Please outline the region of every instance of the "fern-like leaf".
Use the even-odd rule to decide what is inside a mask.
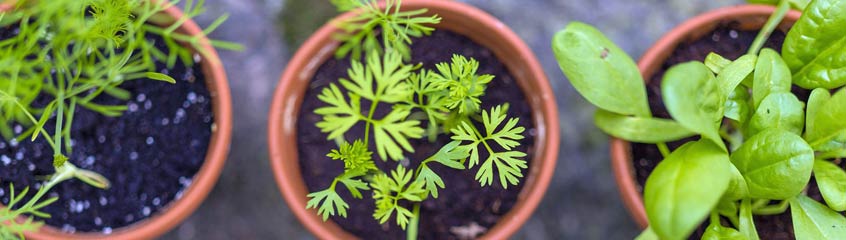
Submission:
[[[396,211],[396,223],[404,230],[410,220],[414,215],[411,211],[404,207],[399,205],[399,200],[403,200],[415,202],[423,201],[427,196],[427,191],[424,187],[424,181],[412,181],[413,176],[413,172],[407,170],[399,164],[396,170],[392,170],[390,177],[386,174],[381,174],[374,176],[371,186],[374,192],[373,197],[376,202],[376,209],[373,216],[382,223],[387,222]]]
[[[314,192],[307,195],[310,199],[307,203],[306,209],[318,208],[318,214],[322,216],[323,220],[326,221],[331,214],[333,216],[337,214],[343,217],[347,217],[347,210],[349,206],[335,191],[333,187],[317,192]]]
[[[479,67],[479,62],[472,58],[468,59],[465,57],[457,54],[452,56],[451,63],[440,63],[436,65],[439,72],[438,79],[435,84],[436,88],[447,90],[448,96],[445,102],[446,107],[450,109],[458,109],[459,113],[468,114],[478,112],[481,101],[480,97],[484,95],[488,83],[493,80],[494,76],[489,74],[481,75],[477,75],[477,71]]]
[[[518,118],[511,118],[503,126],[502,124],[507,117],[505,111],[506,107],[500,105],[491,109],[482,111],[482,117],[485,130],[484,135],[470,123],[466,122],[462,122],[460,126],[452,129],[454,136],[451,138],[456,141],[469,142],[456,148],[469,152],[470,156],[469,164],[471,168],[479,163],[480,145],[484,146],[490,156],[482,163],[475,177],[482,186],[491,185],[493,181],[495,166],[498,173],[500,182],[503,188],[507,188],[510,185],[515,185],[519,183],[519,179],[523,176],[521,170],[527,168],[527,162],[521,158],[526,156],[526,153],[511,150],[519,144],[518,140],[525,138],[521,135],[526,128],[521,127],[517,127]],[[499,147],[507,151],[496,151],[488,141],[496,142]]]
[[[409,46],[412,42],[411,38],[430,34],[435,29],[429,26],[440,22],[441,18],[436,15],[428,16],[422,16],[429,10],[423,9],[408,11],[400,11],[401,0],[386,0],[386,10],[379,9],[377,0],[348,1],[334,0],[340,2],[335,6],[341,9],[349,9],[354,5],[362,9],[360,14],[347,20],[334,23],[345,33],[334,36],[343,43],[336,50],[336,57],[341,58],[350,54],[352,59],[359,59],[363,53],[377,52],[382,53],[392,51],[400,53],[405,60],[410,60],[411,52]],[[377,39],[377,35],[381,35],[381,42]],[[381,32],[376,31],[377,27],[381,28]]]
[[[323,116],[323,120],[315,125],[323,132],[329,132],[327,139],[334,139],[341,136],[364,117],[361,113],[360,96],[353,94],[349,94],[350,101],[347,102],[340,90],[335,84],[331,84],[328,88],[324,88],[318,98],[330,106],[318,108],[314,112]]]

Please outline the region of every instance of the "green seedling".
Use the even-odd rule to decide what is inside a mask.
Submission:
[[[498,183],[504,188],[518,184],[527,166],[526,153],[514,149],[520,145],[525,128],[518,125],[519,119],[507,117],[508,104],[482,109],[482,97],[495,76],[478,74],[479,61],[455,54],[449,62],[440,63],[432,70],[406,64],[402,59],[409,59],[410,36],[419,37],[416,27],[396,27],[398,23],[436,23],[436,17],[411,18],[427,11],[421,10],[407,12],[399,11],[401,1],[387,1],[387,10],[379,11],[374,0],[364,3],[351,1],[355,6],[362,7],[365,14],[359,16],[356,21],[367,22],[387,21],[388,27],[382,26],[382,35],[389,31],[403,41],[386,41],[381,44],[387,48],[371,47],[380,44],[358,39],[345,43],[368,50],[363,63],[354,56],[347,77],[340,79],[340,86],[333,83],[323,89],[318,98],[327,105],[314,110],[324,119],[315,125],[327,134],[327,140],[338,142],[340,146],[326,155],[331,159],[344,161],[344,172],[335,178],[329,188],[309,194],[308,208],[315,208],[325,221],[333,215],[347,216],[348,203],[337,193],[338,182],[355,198],[364,198],[363,191],[371,191],[376,207],[373,217],[382,224],[394,218],[397,225],[406,230],[408,239],[417,239],[420,203],[429,198],[438,198],[440,189],[447,188],[440,174],[430,167],[435,163],[457,170],[476,169],[475,178],[482,187]],[[434,143],[438,136],[449,136],[451,140],[431,156],[424,159],[410,159],[405,155],[415,151],[410,141],[414,139],[427,139]],[[350,141],[346,136],[355,125],[364,125],[363,138]],[[384,171],[375,166],[376,158],[397,163],[395,169]],[[373,26],[356,30],[355,36],[373,34]],[[378,108],[391,109],[383,117],[376,114]],[[338,49],[338,56],[345,56],[347,50],[343,46]],[[428,34],[434,28],[427,27],[424,32]]]
[[[644,205],[650,225],[637,239],[685,239],[706,220],[710,223],[701,239],[759,239],[753,220],[756,215],[780,214],[790,209],[795,236],[799,239],[842,239],[846,234],[846,220],[842,213],[846,207],[846,172],[834,162],[846,156],[846,90],[840,89],[846,82],[846,32],[841,30],[846,24],[846,0],[790,1],[768,1],[778,4],[777,10],[763,27],[747,54],[733,61],[713,53],[703,62],[687,62],[673,66],[665,72],[661,88],[663,100],[672,120],[651,117],[642,77],[632,59],[597,30],[583,23],[572,23],[554,37],[552,46],[561,68],[577,91],[598,108],[595,118],[596,125],[610,135],[635,142],[657,144],[664,157],[648,178],[644,190]],[[806,11],[785,37],[782,53],[761,47],[791,6]],[[826,204],[812,200],[805,192],[813,175]],[[804,103],[790,91],[793,85],[814,91]],[[700,137],[670,152],[664,143],[694,136]]]
[[[0,207],[0,238],[23,238],[23,232],[37,230],[42,223],[33,220],[32,216],[46,218],[51,216],[38,210],[57,199],[41,200],[53,186],[65,180],[78,179],[97,188],[109,188],[109,181],[98,173],[78,168],[66,160],[72,149],[70,130],[74,119],[75,108],[85,108],[107,116],[119,116],[128,108],[124,105],[101,105],[92,101],[102,94],[125,100],[132,94],[119,86],[126,81],[149,79],[175,83],[174,79],[167,75],[155,72],[156,61],[162,61],[172,68],[178,59],[189,65],[194,63],[194,49],[200,49],[196,53],[203,56],[208,54],[201,49],[201,37],[177,33],[176,29],[189,19],[203,12],[202,1],[186,0],[184,18],[173,19],[161,12],[177,3],[172,1],[160,4],[144,0],[52,0],[48,1],[17,1],[12,11],[0,13],[0,27],[15,25],[20,33],[0,42],[0,133],[8,141],[33,141],[42,136],[52,148],[55,171],[27,202],[22,202],[27,190],[13,196],[8,206]],[[162,35],[168,50],[163,52],[144,38],[148,34]],[[236,44],[212,41],[213,46],[232,49],[241,48]],[[46,97],[51,101],[42,107],[34,105],[36,97]],[[210,33],[225,20],[225,15],[203,32]],[[12,130],[15,123],[28,129],[16,136]],[[51,134],[44,127],[51,118],[56,123]],[[14,187],[10,187],[9,192],[14,193]],[[18,222],[25,215],[26,221]]]

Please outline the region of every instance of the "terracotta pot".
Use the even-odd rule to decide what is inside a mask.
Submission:
[[[507,67],[527,96],[527,100],[533,111],[533,123],[538,131],[535,149],[536,154],[524,182],[524,187],[513,209],[501,218],[498,223],[487,232],[484,238],[497,239],[504,239],[513,234],[530,216],[541,200],[548,186],[555,167],[559,142],[559,130],[557,109],[554,96],[542,69],[535,56],[520,38],[501,22],[480,10],[462,3],[450,1],[404,0],[402,9],[413,9],[428,8],[430,14],[436,14],[443,18],[442,22],[434,27],[441,29],[446,29],[468,37],[481,45],[490,49]],[[306,209],[308,191],[300,172],[297,144],[296,125],[304,93],[318,67],[332,55],[338,44],[331,35],[339,30],[331,24],[326,24],[311,36],[296,53],[283,74],[275,93],[269,116],[269,143],[271,164],[278,184],[288,205],[305,227],[320,239],[351,239],[355,237],[330,221],[324,222],[314,209]],[[343,19],[352,17],[354,13],[347,13],[338,18]]]
[[[232,109],[230,92],[228,83],[224,69],[215,50],[204,37],[202,46],[211,58],[201,61],[202,70],[206,80],[206,85],[212,98],[212,108],[215,120],[212,126],[212,132],[205,161],[203,165],[194,177],[192,183],[183,193],[182,197],[171,202],[166,206],[148,218],[125,227],[115,229],[111,234],[95,233],[65,233],[54,227],[45,225],[37,232],[29,232],[24,235],[29,239],[54,239],[58,240],[85,239],[108,239],[112,240],[153,239],[169,231],[179,224],[186,218],[202,203],[217,181],[228,155],[231,136],[232,122]],[[199,35],[203,32],[194,21],[188,19],[177,31],[181,33],[192,35]],[[170,7],[163,12],[175,19],[181,18],[184,14],[176,7]],[[0,3],[0,9],[5,8]]]
[[[648,82],[653,75],[673,52],[679,43],[696,41],[713,30],[721,23],[728,22],[737,22],[740,29],[747,30],[756,30],[761,28],[765,23],[770,15],[775,11],[775,7],[763,5],[742,5],[738,6],[721,8],[697,16],[676,27],[666,34],[647,50],[638,62],[638,66],[645,81]],[[641,194],[637,189],[637,183],[635,179],[633,162],[631,152],[630,143],[613,137],[610,142],[610,148],[612,160],[612,166],[618,187],[626,207],[638,225],[645,229],[648,225]],[[777,29],[786,32],[800,16],[800,12],[791,9]]]

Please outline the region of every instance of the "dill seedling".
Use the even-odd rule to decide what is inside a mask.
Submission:
[[[109,188],[109,181],[98,173],[80,169],[67,161],[72,148],[70,132],[76,108],[86,108],[106,116],[119,116],[127,109],[126,105],[104,105],[93,102],[99,95],[106,94],[119,99],[128,100],[132,94],[119,86],[126,81],[149,79],[176,83],[170,76],[156,72],[156,62],[165,62],[170,69],[178,59],[188,65],[193,64],[195,51],[202,56],[207,56],[200,46],[203,42],[202,36],[191,36],[175,32],[183,23],[202,12],[203,0],[185,2],[185,16],[176,20],[162,12],[176,3],[168,0],[161,4],[145,0],[52,0],[48,1],[18,1],[13,10],[0,14],[0,27],[13,26],[20,31],[17,35],[0,41],[0,127],[0,133],[6,139],[12,141],[34,140],[41,135],[52,148],[55,171],[27,202],[22,202],[26,190],[13,197],[9,205],[0,209],[0,235],[3,239],[23,236],[23,231],[35,231],[42,224],[33,220],[32,216],[47,218],[48,214],[38,211],[57,199],[40,200],[50,188],[65,180],[78,179],[97,188]],[[149,34],[161,35],[167,46],[166,52],[157,48],[144,37]],[[212,45],[229,49],[239,49],[239,45],[212,40]],[[202,33],[209,34],[226,19],[224,15]],[[10,128],[16,123],[28,129],[16,136]],[[37,97],[46,98],[50,101],[43,108],[34,103]],[[52,134],[44,129],[49,119],[54,119],[55,125]],[[21,216],[29,216],[25,222],[15,222]]]
[[[508,105],[501,105],[488,109],[481,109],[481,97],[495,76],[478,74],[479,63],[474,59],[454,54],[450,62],[436,64],[437,71],[422,69],[402,62],[410,58],[410,36],[419,37],[423,31],[414,27],[394,27],[387,31],[403,39],[401,48],[396,46],[397,42],[385,40],[380,48],[372,30],[376,23],[382,20],[419,23],[426,19],[433,23],[440,21],[437,17],[420,17],[410,21],[410,16],[422,14],[426,11],[398,12],[400,1],[387,1],[386,11],[381,11],[372,0],[366,4],[356,1],[332,1],[355,4],[365,10],[351,22],[366,22],[356,28],[341,28],[352,34],[336,52],[336,56],[345,56],[352,48],[353,54],[348,76],[324,88],[317,98],[328,105],[314,110],[324,118],[315,125],[328,135],[326,140],[335,140],[340,146],[326,155],[331,159],[344,161],[344,172],[335,178],[328,188],[308,194],[307,208],[315,208],[324,221],[335,214],[346,218],[349,205],[337,192],[338,183],[344,186],[354,198],[363,199],[362,191],[371,190],[376,209],[373,215],[375,220],[384,223],[393,218],[398,226],[406,230],[408,239],[417,239],[420,203],[430,197],[437,198],[440,190],[447,187],[439,174],[429,167],[434,163],[458,170],[477,168],[475,178],[481,186],[493,185],[496,180],[504,188],[517,185],[528,164],[522,159],[526,154],[515,149],[523,138],[524,127],[516,125],[520,119],[507,117]],[[407,159],[406,154],[416,151],[409,140],[426,138],[433,143],[439,135],[449,136],[451,141],[427,159]],[[353,126],[364,124],[363,138],[348,142],[345,136]],[[386,172],[376,167],[374,153],[383,161],[394,160],[397,168]],[[403,159],[420,162],[413,170],[401,163]],[[356,53],[368,49],[363,63],[358,61]],[[391,109],[381,117],[375,113],[380,109]],[[434,29],[426,27],[425,34],[429,33]],[[338,9],[347,9],[345,5],[338,5]],[[375,151],[368,148],[374,142]]]

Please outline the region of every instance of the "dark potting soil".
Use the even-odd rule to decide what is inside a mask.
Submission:
[[[44,208],[52,217],[44,220],[47,224],[69,232],[109,232],[145,219],[155,214],[172,201],[181,197],[183,190],[189,186],[205,159],[214,119],[211,106],[211,100],[199,63],[189,68],[180,62],[168,70],[164,64],[157,64],[157,71],[172,76],[177,80],[176,84],[146,79],[129,81],[120,86],[133,94],[129,101],[119,100],[104,94],[95,99],[95,103],[113,105],[128,105],[128,110],[120,117],[107,117],[80,106],[76,108],[71,134],[73,141],[73,151],[69,156],[69,161],[81,168],[98,172],[111,181],[111,188],[104,190],[92,187],[76,179],[65,181],[51,189],[46,197],[59,197],[58,201]],[[34,142],[27,140],[22,142],[0,141],[0,199],[5,206],[9,201],[8,185],[13,182],[18,193],[26,186],[40,186],[43,176],[54,173],[52,162],[52,148],[40,137]],[[148,41],[155,42],[158,48],[167,51],[163,41],[159,36],[148,36]],[[11,36],[7,33],[16,31],[14,27],[0,28],[0,35],[4,39]],[[46,130],[52,134],[55,123],[47,123]],[[13,130],[18,133],[26,128],[16,125]],[[47,104],[47,98],[40,97],[36,102]],[[37,190],[31,188],[29,197]]]
[[[483,187],[474,179],[478,166],[470,170],[458,171],[434,163],[431,168],[443,178],[446,188],[439,190],[439,198],[426,200],[422,203],[419,235],[420,239],[458,239],[454,233],[457,227],[467,227],[476,224],[488,229],[496,223],[498,219],[512,208],[523,186],[524,178],[519,185],[503,189],[498,180],[491,186]],[[449,61],[454,53],[480,61],[479,74],[491,74],[497,76],[488,86],[487,94],[481,98],[483,110],[504,103],[511,104],[507,116],[520,118],[518,125],[526,127],[525,139],[517,149],[528,154],[525,158],[531,168],[532,163],[535,129],[532,123],[530,109],[520,88],[503,64],[487,49],[467,38],[445,30],[437,30],[430,36],[414,40],[412,47],[412,63],[423,63],[424,68],[435,69],[435,64]],[[343,172],[343,162],[330,160],[326,154],[337,145],[326,139],[327,134],[323,133],[314,125],[323,118],[313,112],[316,108],[327,105],[317,99],[318,93],[330,83],[337,83],[339,78],[346,78],[350,62],[349,58],[337,60],[333,58],[326,61],[317,71],[306,93],[298,121],[298,141],[301,170],[309,191],[314,192],[327,188],[335,177]],[[368,190],[363,199],[353,199],[344,186],[336,190],[350,206],[347,218],[335,217],[330,219],[349,232],[367,239],[405,239],[405,232],[395,224],[395,215],[385,224],[380,224],[372,217],[375,206]],[[441,137],[434,144],[425,139],[411,141],[416,152],[408,156],[410,167],[417,167],[419,162],[435,153],[439,148],[449,142],[448,137]],[[391,160],[383,161],[375,154],[377,167],[387,172],[396,168],[397,162]],[[363,126],[356,126],[346,135],[347,140],[363,138]],[[524,169],[524,176],[529,173]]]
[[[750,31],[737,30],[736,23],[724,23],[709,34],[704,35],[701,39],[691,42],[680,44],[647,84],[647,93],[651,110],[654,116],[665,118],[671,118],[663,103],[660,88],[664,72],[675,64],[690,61],[703,61],[709,52],[714,52],[728,59],[736,59],[746,53],[757,34],[758,30]],[[636,179],[639,185],[637,190],[642,193],[646,180],[649,175],[663,158],[656,146],[649,144],[631,143]],[[755,224],[761,239],[794,239],[792,221],[789,208],[784,214],[766,216],[754,215]],[[775,31],[765,44],[764,48],[771,48],[780,53],[786,33],[779,31]],[[808,195],[818,201],[823,200],[812,176],[808,189]],[[793,86],[793,92],[802,102],[807,101],[809,91]],[[698,139],[698,136],[669,143],[669,148],[674,149],[689,141]],[[689,239],[699,239],[708,224],[707,220]],[[840,167],[844,167],[844,163],[839,163]],[[730,226],[727,222],[723,225]]]

